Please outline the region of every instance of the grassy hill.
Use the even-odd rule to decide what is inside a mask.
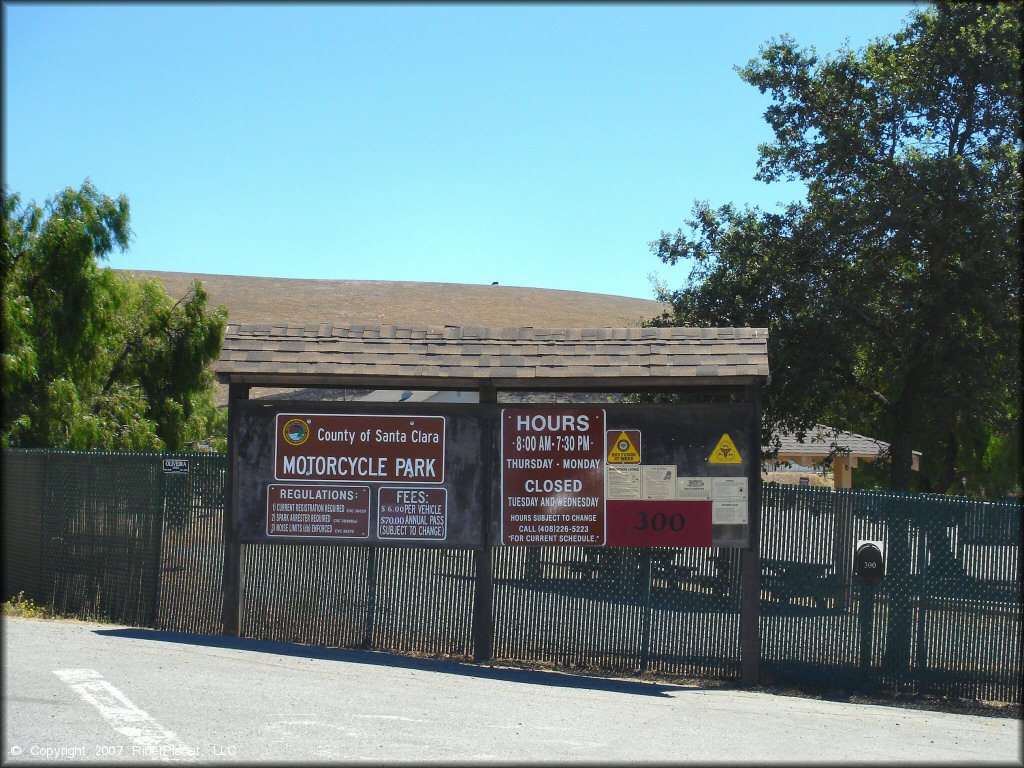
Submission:
[[[630,327],[659,314],[664,306],[653,300],[571,291],[521,287],[422,282],[322,280],[234,276],[154,271],[124,270],[141,278],[157,278],[174,297],[183,295],[192,279],[200,279],[209,293],[212,305],[227,304],[230,322],[241,323],[337,323],[360,322],[388,324],[467,325],[554,328],[585,327]]]
[[[399,281],[320,280],[219,275],[156,271],[121,270],[141,278],[157,278],[174,298],[184,295],[193,279],[201,279],[213,306],[226,304],[231,323],[354,323],[501,326],[548,328],[635,327],[661,313],[665,306],[654,300],[572,291],[521,287]],[[328,399],[337,394],[326,390],[301,390],[289,395],[304,399]],[[254,390],[250,396],[257,398],[279,394],[285,390]],[[226,386],[218,385],[218,402],[223,406],[227,399]]]

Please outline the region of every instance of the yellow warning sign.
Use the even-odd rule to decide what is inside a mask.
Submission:
[[[609,440],[607,460],[609,464],[639,464],[641,460],[639,448],[640,440],[640,430],[625,430],[620,432],[614,440]],[[614,432],[609,432],[607,437],[611,438]]]
[[[728,434],[724,433],[716,445],[708,459],[709,463],[714,464],[742,464],[742,459],[735,445]]]

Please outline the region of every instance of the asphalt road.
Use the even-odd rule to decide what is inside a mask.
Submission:
[[[315,761],[684,762],[971,762],[1021,763],[1021,720],[824,701],[767,694],[503,668],[253,640],[238,640],[87,623],[4,618],[4,723],[2,747],[3,762],[149,762],[160,759],[192,762]]]

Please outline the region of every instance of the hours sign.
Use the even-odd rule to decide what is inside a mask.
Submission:
[[[604,469],[606,452],[605,439],[605,411],[601,409],[517,409],[503,410],[501,416],[501,460],[502,544],[550,544],[603,545],[605,541],[605,508]]]

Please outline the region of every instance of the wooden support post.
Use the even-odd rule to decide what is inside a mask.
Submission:
[[[475,586],[473,619],[474,659],[478,662],[490,661],[493,654],[493,556],[491,534],[493,482],[489,469],[498,465],[494,457],[500,414],[495,406],[483,421],[481,466],[485,468],[482,484],[482,496],[481,502],[483,525],[483,547],[475,552]],[[497,394],[495,388],[487,386],[479,389],[479,403],[497,404]]]
[[[237,405],[240,401],[248,400],[249,386],[231,383],[229,387],[228,408],[228,441],[223,528],[224,551],[222,629],[224,636],[240,637],[242,599],[240,543],[239,545],[235,522],[237,515],[237,495],[235,485],[236,430],[238,414]]]
[[[844,455],[838,455],[834,458],[833,465],[833,486],[835,490],[848,489],[852,487],[852,470],[849,457]]]
[[[473,626],[474,644],[474,661],[479,662],[486,662],[491,660],[493,652],[493,616],[492,612],[493,584],[493,570],[492,551],[488,543],[483,549],[475,551],[475,585]]]
[[[748,472],[749,518],[748,523],[749,539],[748,546],[741,551],[741,570],[742,574],[740,632],[741,658],[741,679],[744,685],[757,685],[760,681],[760,652],[759,617],[761,582],[761,572],[759,543],[762,496],[761,487],[761,431],[762,411],[760,386],[746,386],[745,398],[752,406],[750,429],[752,441],[751,450],[752,454],[748,459]]]

